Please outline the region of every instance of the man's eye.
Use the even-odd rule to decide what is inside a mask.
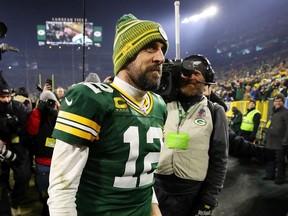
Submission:
[[[149,46],[149,48],[148,46],[146,50],[149,52],[153,52],[155,49],[155,47],[153,46]]]

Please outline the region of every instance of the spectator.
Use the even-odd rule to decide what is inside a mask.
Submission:
[[[248,104],[247,112],[243,115],[242,121],[240,129],[240,135],[242,136],[247,140],[251,142],[255,142],[256,140],[256,136],[260,123],[261,118],[261,114],[259,110],[256,109],[256,101],[255,101],[251,99],[249,103]]]
[[[240,129],[242,121],[242,115],[241,111],[236,108],[238,107],[232,107],[232,111],[233,115],[231,118],[230,125],[229,125],[232,130],[238,135],[239,135],[241,129]]]
[[[239,82],[232,82],[231,85],[233,92],[235,101],[238,101],[243,100],[243,91],[241,86]]]
[[[60,87],[59,86],[56,90],[56,96],[59,103],[61,103],[64,96],[65,91],[64,88]]]
[[[287,95],[288,97],[288,90],[287,92],[288,88],[288,79],[285,79],[283,82],[283,88],[280,93],[282,93],[286,99]]]
[[[40,199],[43,204],[42,216],[46,216],[50,214],[49,213],[47,202],[48,197],[49,175],[52,155],[55,143],[55,139],[51,137],[56,121],[58,113],[59,104],[56,97],[51,91],[47,90],[47,91],[42,92],[36,108],[34,108],[28,119],[27,124],[27,129],[28,133],[32,136],[34,149],[36,170],[35,176],[36,184],[38,188],[40,195]]]
[[[285,158],[288,159],[288,110],[284,106],[285,98],[283,94],[279,93],[274,98],[274,105],[272,110],[272,114],[267,124],[266,138],[266,142],[265,147],[272,150],[272,157],[270,161],[266,165],[266,176],[262,179],[267,180],[273,180],[275,177],[275,184],[283,184],[285,181],[285,177],[286,163]],[[273,152],[276,152],[276,157],[273,157]]]
[[[61,105],[60,110],[52,137],[57,139],[53,154],[50,174],[49,197],[48,202],[50,214],[56,215],[139,215],[153,215],[161,215],[158,206],[152,200],[154,178],[153,173],[157,164],[162,143],[163,129],[167,113],[165,104],[162,98],[148,91],[157,89],[160,85],[162,65],[165,59],[164,55],[168,47],[168,43],[166,35],[160,24],[146,20],[140,20],[131,14],[121,17],[116,26],[113,56],[115,80],[110,84],[82,82],[69,88],[65,96],[65,101]]]

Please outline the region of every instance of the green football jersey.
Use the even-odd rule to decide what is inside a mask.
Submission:
[[[70,144],[85,145],[89,147],[89,156],[81,177],[76,197],[78,215],[115,215],[119,216],[136,215],[151,215],[152,186],[154,182],[153,173],[158,163],[161,146],[163,143],[163,129],[167,114],[166,106],[163,100],[160,96],[153,93],[147,93],[144,104],[140,107],[136,101],[120,90],[114,84],[88,83],[79,83],[68,90],[65,96],[65,102],[61,102],[61,108],[57,120],[53,134],[54,138],[61,140]]]

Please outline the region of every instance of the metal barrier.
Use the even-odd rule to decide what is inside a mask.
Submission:
[[[258,131],[257,135],[257,139],[259,143],[262,143],[265,138],[265,133],[264,135],[265,129],[264,131],[267,122],[272,112],[273,103],[273,99],[269,99],[271,100],[263,101],[256,101],[256,109],[260,111],[261,115],[261,122]],[[232,107],[237,107],[238,110],[244,115],[247,111],[249,101],[234,101],[230,102],[226,102],[228,109],[226,113],[226,115],[229,119],[230,118],[233,116]],[[288,107],[288,100],[287,97],[284,104],[287,109]]]

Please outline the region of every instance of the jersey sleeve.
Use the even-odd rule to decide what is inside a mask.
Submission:
[[[101,127],[101,123],[103,119],[107,112],[111,111],[109,104],[111,102],[109,99],[109,93],[112,93],[113,91],[110,87],[104,84],[98,83],[84,83],[84,82],[75,85],[68,90],[65,96],[64,100],[61,104],[60,109],[54,130],[52,136],[55,138],[63,141],[70,144],[84,145],[88,146],[94,141],[99,139],[99,134]]]

